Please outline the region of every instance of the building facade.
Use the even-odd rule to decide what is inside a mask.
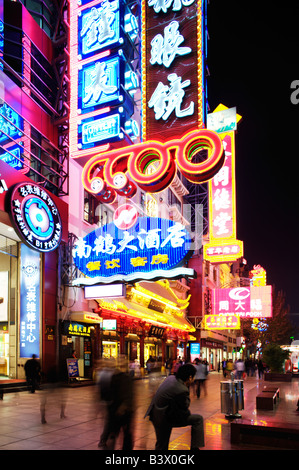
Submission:
[[[1,349],[1,375],[12,378],[24,378],[24,364],[33,353],[39,357],[44,371],[56,364],[57,348],[57,295],[59,283],[57,272],[59,243],[68,242],[68,206],[60,197],[68,193],[68,153],[62,130],[65,119],[62,107],[62,93],[57,91],[63,81],[59,68],[59,47],[55,42],[60,35],[61,45],[65,39],[55,30],[55,25],[61,24],[58,12],[45,10],[47,2],[35,2],[34,11],[20,2],[0,1],[0,24],[1,28],[0,55],[0,77],[1,91],[0,114],[0,163],[1,183],[0,206],[1,269],[1,321],[0,325]]]
[[[188,360],[193,357],[194,345],[199,345],[196,354],[208,360],[214,370],[222,359],[232,357],[237,335],[232,331],[205,330],[203,320],[211,311],[211,291],[234,282],[229,263],[211,263],[204,258],[203,247],[209,234],[208,181],[219,171],[224,161],[223,146],[217,132],[207,130],[207,1],[199,0],[170,3],[109,0],[61,1],[57,4],[40,0],[36,2],[0,0],[0,232],[1,288],[0,347],[1,375],[14,378],[24,378],[24,362],[34,353],[39,357],[45,372],[57,364],[67,379],[66,359],[76,356],[79,377],[91,379],[98,358],[125,355],[145,368],[149,358],[155,358],[160,366],[180,356]]]

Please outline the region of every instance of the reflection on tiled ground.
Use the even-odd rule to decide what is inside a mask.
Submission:
[[[41,424],[40,417],[40,400],[42,392],[31,394],[24,392],[4,395],[4,399],[0,401],[0,450],[98,450],[98,443],[103,425],[103,418],[98,409],[96,387],[91,386],[65,390],[67,403],[65,419],[60,419],[60,396],[49,396],[46,408],[46,416],[47,424]],[[212,372],[208,378],[208,394],[198,399],[191,394],[191,411],[201,414],[204,418],[205,428],[205,450],[261,449],[257,446],[233,446],[230,442],[230,423],[221,412],[220,399],[220,382],[224,380],[221,373]],[[266,424],[273,421],[295,423],[299,426],[299,414],[296,410],[296,406],[299,395],[299,379],[293,379],[291,383],[278,383],[281,390],[281,397],[277,406],[273,411],[256,411],[255,397],[267,383],[254,377],[250,377],[244,381],[244,410],[240,410],[242,417],[253,421],[262,421]],[[152,394],[160,383],[160,379],[136,381],[135,450],[153,450],[155,445],[155,433],[152,425],[144,416]],[[181,450],[185,451],[189,449],[191,434],[189,427],[183,428],[174,428],[171,436],[169,449],[174,450]],[[121,435],[116,448],[121,449]]]

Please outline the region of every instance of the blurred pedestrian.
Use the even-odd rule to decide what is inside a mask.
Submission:
[[[133,437],[134,399],[135,401],[134,392],[133,380],[128,371],[128,365],[126,359],[121,357],[111,377],[109,389],[109,401],[107,401],[107,418],[105,426],[105,431],[102,435],[98,447],[105,449],[113,450],[115,447],[116,440],[121,430],[123,431],[123,443],[122,450],[130,451],[134,448]]]
[[[264,371],[264,367],[263,363],[261,359],[259,359],[257,364],[258,374],[259,379],[263,379]]]
[[[226,375],[227,373],[230,377],[230,375],[233,371],[234,367],[232,360],[233,359],[228,359],[227,363],[226,364]]]
[[[203,388],[206,397],[207,393],[206,384],[206,381],[208,373],[207,366],[203,361],[198,358],[195,359],[194,367],[196,368],[196,372],[194,378],[195,389],[196,395],[198,399],[200,398],[201,388]]]
[[[172,358],[168,358],[166,361],[166,369],[167,375],[170,375],[172,370],[173,363],[173,359]]]
[[[239,358],[235,363],[236,376],[237,380],[241,380],[243,377],[243,376],[245,369],[245,365],[243,360]]]
[[[222,361],[222,366],[223,376],[226,377],[226,365],[227,363],[225,359]]]
[[[178,370],[181,366],[182,365],[182,361],[180,357],[180,356],[174,361],[172,369],[172,372],[175,376]]]
[[[155,450],[163,451],[167,451],[170,437],[173,427],[182,427],[191,425],[191,450],[194,451],[204,446],[204,432],[203,417],[198,414],[191,414],[189,408],[190,404],[189,387],[193,382],[196,371],[195,367],[191,364],[183,364],[178,370],[176,374],[168,376],[159,387],[144,417],[149,416],[155,429],[156,439]]]
[[[49,369],[49,370],[45,376],[45,381],[43,385],[42,389],[40,393],[40,406],[41,420],[42,424],[46,424],[46,405],[48,409],[50,406],[58,406],[60,410],[60,418],[66,418],[65,412],[66,404],[66,390],[63,385],[61,378],[55,366]]]
[[[36,355],[34,354],[33,354],[31,359],[27,360],[24,367],[25,371],[26,378],[27,384],[31,392],[31,393],[35,393],[35,390],[39,388],[41,379],[41,367]]]

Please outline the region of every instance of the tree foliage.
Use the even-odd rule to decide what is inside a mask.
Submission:
[[[287,350],[283,350],[279,345],[275,344],[269,344],[264,348],[263,353],[263,361],[269,366],[270,370],[270,372],[274,372],[279,373],[283,372],[283,365],[285,360],[288,359],[289,355],[289,351]]]
[[[260,329],[258,324],[256,329],[252,328],[253,323],[253,319],[243,319],[243,335],[246,339],[247,348],[253,353],[256,348],[257,343],[260,342],[262,348],[268,344],[276,344],[278,345],[289,344],[290,338],[294,332],[294,328],[288,317],[289,310],[289,306],[286,305],[285,299],[285,295],[283,291],[275,291],[275,287],[273,285],[272,300],[272,318],[263,319],[263,323],[265,324],[265,329]]]

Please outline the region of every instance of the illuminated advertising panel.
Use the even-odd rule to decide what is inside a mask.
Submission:
[[[4,153],[0,153],[0,158],[1,160],[17,170],[21,170],[25,169],[23,164],[24,158],[21,153],[22,150],[20,146],[13,146],[11,147],[7,147],[5,152]],[[28,171],[26,168],[26,172]]]
[[[243,256],[243,242],[236,239],[236,199],[235,176],[235,132],[230,132],[219,134],[223,144],[225,155],[224,163],[219,172],[208,182],[209,190],[209,234],[210,242],[204,246],[204,259],[214,263],[219,262],[229,262],[234,261]]]
[[[120,70],[120,58],[118,57],[106,60],[100,60],[83,65],[79,73],[79,101],[78,106],[81,112],[92,111],[94,110],[96,106],[102,106],[103,104],[117,102],[120,96],[120,86],[119,82]]]
[[[84,167],[82,175],[82,182],[87,191],[101,195],[101,191],[107,191],[107,186],[121,195],[130,182],[126,174],[143,190],[152,193],[160,192],[170,184],[175,176],[177,165],[185,177],[194,183],[199,184],[213,177],[220,169],[224,160],[223,146],[217,134],[206,129],[198,129],[179,138],[171,140],[163,144],[155,141],[148,141],[107,152],[92,157]],[[192,158],[195,152],[201,148],[207,148],[209,155],[203,162],[193,163]],[[146,171],[152,163],[158,163],[150,172]]]
[[[78,35],[79,39],[78,44],[79,54],[84,58],[94,54],[96,52],[119,43],[120,37],[120,8],[118,0],[100,2],[96,5],[86,9],[80,12],[78,20]]]
[[[134,226],[126,230],[119,229],[113,222],[95,230],[83,238],[79,238],[73,250],[74,263],[82,273],[89,277],[111,277],[119,274],[144,273],[157,270],[170,270],[178,265],[191,253],[191,238],[185,226],[167,219],[144,217],[139,217]]]
[[[179,0],[174,1],[142,0],[142,65],[144,78],[142,91],[143,97],[143,136],[147,139],[156,139],[163,142],[169,139],[203,126],[205,116],[204,101],[204,68],[203,43],[205,34],[203,9],[205,2],[200,0]]]
[[[10,139],[15,139],[22,136],[23,119],[9,106],[5,103],[0,104],[0,143],[9,142]]]
[[[266,281],[266,272],[264,268],[259,265],[254,265],[252,270],[251,270],[249,274],[250,280],[250,285],[255,286],[266,286],[267,282]]]
[[[233,131],[229,133],[221,134],[220,136],[223,143],[225,154],[225,161],[219,172],[209,182],[209,193],[210,229],[210,240],[229,239],[235,239],[236,235],[236,212],[235,201],[236,197],[235,192],[235,136]]]
[[[101,148],[107,142],[118,142],[130,139],[135,140],[140,133],[138,124],[131,119],[134,109],[134,102],[130,92],[140,86],[137,75],[132,68],[132,64],[128,57],[132,56],[132,43],[137,35],[138,27],[138,22],[132,11],[135,7],[119,0],[100,0],[91,2],[86,0],[78,2],[70,2],[70,66],[71,88],[70,113],[70,152],[71,158],[80,158],[90,154],[93,148]],[[82,121],[82,115],[88,115],[88,121]],[[105,128],[104,137],[100,136]],[[118,115],[118,107],[122,108]],[[121,128],[127,132],[120,131]]]
[[[272,317],[272,286],[264,286],[260,287],[242,287],[222,289],[214,289],[212,292],[212,311],[213,315],[237,315],[241,317],[263,318]]]
[[[243,242],[238,240],[226,241],[223,240],[218,243],[214,242],[205,244],[203,248],[204,250],[204,259],[209,261],[213,263],[220,263],[234,261],[239,258],[243,256]]]
[[[40,269],[40,254],[23,244],[21,246],[21,260],[20,283],[20,358],[30,357],[35,353],[39,358],[40,346],[40,278],[41,274]]]
[[[55,250],[59,246],[62,235],[62,224],[60,215],[57,207],[50,195],[41,187],[33,183],[19,183],[12,189],[10,201],[10,216],[13,224],[17,232],[28,246],[38,251],[47,252]]]
[[[240,329],[240,316],[236,315],[207,315],[205,316],[204,317],[204,328],[208,330],[212,330],[233,329]]]
[[[71,152],[73,159],[87,154],[91,157],[83,169],[82,180],[85,190],[98,196],[102,203],[112,204],[118,195],[133,197],[136,192],[136,184],[144,191],[150,193],[160,192],[171,184],[178,168],[183,176],[195,184],[200,184],[212,178],[220,169],[224,160],[223,145],[217,133],[204,129],[205,103],[204,91],[205,75],[203,71],[205,27],[205,0],[187,0],[171,2],[142,1],[141,5],[142,48],[142,142],[132,142],[139,134],[138,124],[131,118],[133,110],[127,107],[128,100],[123,102],[125,117],[120,113],[120,128],[116,124],[116,111],[113,104],[117,103],[118,84],[115,75],[118,66],[120,74],[120,88],[128,91],[138,85],[137,75],[131,70],[125,70],[125,82],[122,83],[123,61],[113,62],[113,53],[107,48],[101,52],[92,45],[92,51],[85,51],[87,59],[79,55],[79,89],[77,118],[71,109]],[[97,40],[97,4],[89,8],[88,4],[78,7],[71,6],[71,10],[79,12],[79,17],[87,15],[89,19],[85,24],[89,26],[92,12],[94,16],[93,24],[94,32],[89,28],[90,44]],[[123,19],[121,10],[120,19],[129,35],[136,31],[134,15],[126,13]],[[199,161],[196,157],[201,151],[205,151],[207,157]],[[78,126],[72,139],[72,126],[75,119]],[[104,1],[100,8],[109,8],[109,1]],[[123,51],[118,49],[119,58],[123,56]],[[98,149],[98,154],[92,154],[92,149]],[[129,147],[122,145],[131,140]],[[80,19],[79,28],[81,34],[82,23]],[[111,13],[111,22],[115,16]],[[84,36],[87,26],[83,30]]]

